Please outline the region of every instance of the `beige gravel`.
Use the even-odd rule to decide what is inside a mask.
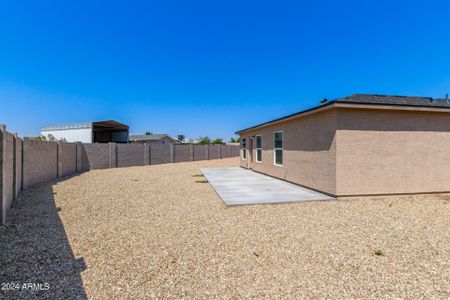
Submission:
[[[15,290],[2,295],[8,298],[37,295],[43,298],[90,298],[97,299],[190,298],[194,299],[215,298],[397,298],[448,298],[450,294],[450,196],[412,196],[274,205],[245,206],[226,208],[208,183],[202,183],[203,177],[197,177],[200,167],[238,165],[237,159],[222,160],[91,171],[59,182],[39,186],[23,192],[11,212],[10,224],[0,230],[0,282],[49,282],[51,291]]]

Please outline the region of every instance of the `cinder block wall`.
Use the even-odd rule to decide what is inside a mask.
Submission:
[[[82,154],[81,152],[81,157],[82,163],[81,163],[83,171],[87,171],[91,169],[101,169],[110,168],[110,144],[83,144],[81,148]]]
[[[150,164],[159,164],[168,163],[172,162],[171,153],[171,146],[168,144],[153,144],[155,145],[151,145],[150,154]]]
[[[147,161],[145,155],[149,155],[145,148],[148,147],[148,144],[116,144],[117,150],[116,148],[117,157],[116,155],[117,164],[116,162],[117,167],[141,166],[146,164]]]
[[[173,145],[174,149],[174,162],[180,162],[191,161],[191,145]]]
[[[22,189],[22,177],[23,179],[22,172],[22,164],[23,156],[22,158],[23,145],[23,141],[20,137],[19,139],[16,135],[15,140],[15,164],[14,168],[15,172],[15,191],[14,199],[18,199],[17,198],[19,194]]]
[[[230,157],[230,147],[232,146],[226,145],[219,145],[221,158],[226,158]]]
[[[2,199],[0,209],[1,210],[0,217],[3,225],[6,219],[6,213],[8,209],[9,209],[14,198],[14,156],[14,135],[10,133],[6,132],[5,127],[1,127],[0,130],[1,139],[0,144],[0,165],[1,169],[0,174],[0,193]]]
[[[81,144],[81,150],[82,170],[99,169],[103,169],[113,167],[123,167],[162,164],[167,163],[193,161],[234,157],[238,156],[239,152],[239,145],[192,145],[160,144],[119,144],[111,143],[109,144]]]
[[[77,145],[74,143],[58,143],[58,176],[61,177],[67,176],[77,172]]]
[[[221,158],[220,151],[220,145],[208,145],[209,153],[209,159],[219,159]]]
[[[207,160],[209,159],[208,155],[207,146],[205,145],[193,145],[193,160],[196,161],[203,160]]]
[[[58,177],[58,144],[54,142],[36,141],[37,140],[24,139],[23,144],[23,188],[25,189],[35,184],[47,182]]]
[[[13,201],[18,196],[20,191],[33,185],[43,183],[78,172],[96,169],[145,165],[198,160],[204,160],[223,157],[227,157],[233,150],[236,155],[239,151],[239,146],[230,147],[226,146],[154,144],[97,144],[63,143],[40,141],[20,138],[6,131],[5,125],[0,125],[0,225],[6,222],[6,213]]]
[[[232,145],[230,147],[230,157],[238,157],[240,152],[240,146],[236,146]]]

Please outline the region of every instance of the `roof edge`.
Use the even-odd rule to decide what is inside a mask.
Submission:
[[[250,127],[240,130],[235,132],[235,134],[239,134],[244,132],[262,127],[268,126],[274,124],[285,121],[310,113],[314,113],[321,110],[326,109],[332,108],[335,104],[335,100],[333,100],[321,105],[317,106],[295,113],[282,117],[269,121]]]
[[[357,95],[369,95],[367,94],[353,94],[355,95],[335,99],[323,104],[295,113],[266,122],[250,127],[234,132],[239,135],[240,134],[252,130],[290,120],[301,116],[306,114],[319,112],[321,110],[325,107],[329,108],[338,106],[341,107],[343,106],[348,107],[386,107],[403,108],[407,108],[419,110],[436,111],[450,111],[450,106],[444,106],[416,105],[396,103],[381,103],[359,102],[349,102],[344,100],[348,98]],[[414,97],[432,101],[435,100],[443,100],[441,99],[436,99],[429,97]],[[411,96],[396,96],[374,95],[378,96],[407,98]]]

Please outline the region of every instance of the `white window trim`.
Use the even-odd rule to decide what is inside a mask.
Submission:
[[[282,164],[277,164],[276,161],[276,150],[281,150],[283,154],[284,150],[283,151],[284,143],[284,132],[281,130],[273,133],[273,139],[274,137],[273,144],[273,164],[276,166],[282,167],[284,165]],[[282,134],[282,141],[283,147],[281,148],[275,148],[275,134],[281,132]],[[283,156],[283,163],[284,161],[284,154]]]
[[[255,151],[254,149],[255,157],[255,162],[258,163],[262,163],[262,139],[261,135],[256,135],[255,137]],[[260,137],[261,139],[261,147],[259,148],[256,147],[257,145],[257,138]],[[261,150],[261,159],[260,161],[256,160],[258,159],[257,151],[260,150]]]
[[[244,141],[245,139],[245,148],[242,147],[241,151],[241,158],[242,160],[246,160],[247,158],[247,153],[245,153],[245,158],[244,156],[244,152],[248,151],[247,150],[247,145],[248,141],[247,138],[242,138],[242,145],[243,147]]]

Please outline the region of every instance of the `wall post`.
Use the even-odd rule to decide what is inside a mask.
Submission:
[[[145,143],[144,144],[144,165],[149,165],[150,163],[150,153],[149,144]]]
[[[25,172],[27,171],[25,163],[26,163],[25,154],[30,152],[29,151],[28,149],[29,147],[29,138],[25,137],[23,138],[22,149],[22,190],[28,188],[28,179],[26,176]]]
[[[17,140],[18,138],[16,133],[14,133],[13,140],[13,200],[16,200],[18,195],[17,186]]]
[[[0,124],[0,225],[4,225],[6,221],[6,215],[4,211],[3,210],[4,203],[3,194],[3,177],[4,149],[4,134],[6,131],[6,126],[2,124]]]
[[[193,146],[194,145],[190,144],[189,145],[190,161],[194,161],[194,155]]]
[[[209,145],[204,145],[205,149],[205,160],[209,160]]]
[[[174,163],[175,148],[173,144],[171,142],[169,145],[170,161],[170,163]]]
[[[82,143],[78,142],[76,144],[76,172],[81,172],[82,170]]]
[[[110,154],[109,165],[110,168],[116,168],[117,166],[117,150],[116,143],[110,142],[109,145],[109,150]]]
[[[24,163],[23,156],[23,139],[18,137],[17,136],[17,140],[16,144],[17,146],[17,141],[20,146],[20,151],[19,156],[16,161],[20,161],[20,174],[19,181],[17,185],[17,197],[19,193],[19,192],[23,190],[23,161]]]
[[[218,157],[221,159],[222,159],[221,146],[221,144],[217,144],[218,153]]]
[[[61,143],[59,142],[57,142],[57,176],[58,178],[62,177],[62,150]]]
[[[150,142],[148,145],[149,159],[149,165],[153,164],[152,163],[151,158],[152,148]]]

